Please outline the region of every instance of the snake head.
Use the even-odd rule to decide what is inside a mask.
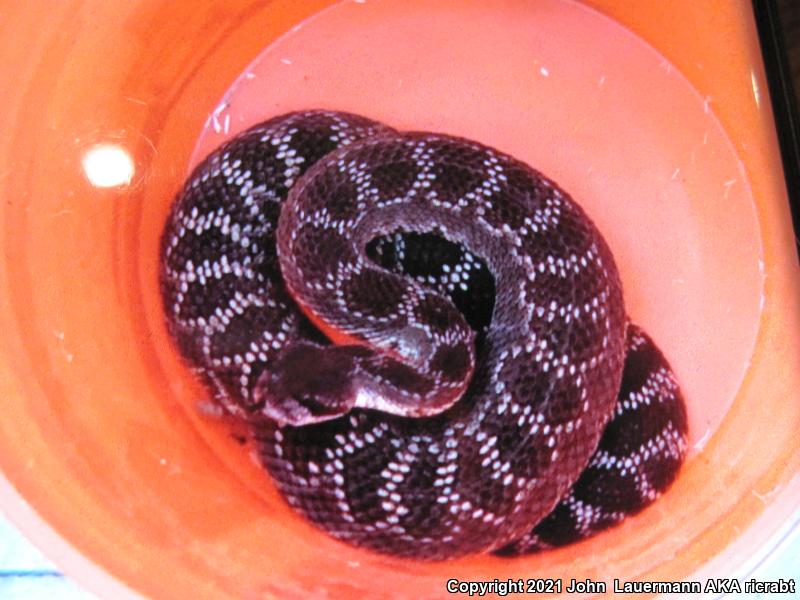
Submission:
[[[357,393],[355,384],[356,362],[363,350],[355,346],[323,347],[304,342],[299,342],[286,347],[259,377],[253,391],[255,400],[261,404],[261,411],[263,415],[281,425],[301,426],[332,419],[345,414],[354,407]]]

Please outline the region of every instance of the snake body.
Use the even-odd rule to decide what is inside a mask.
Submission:
[[[161,284],[167,323],[179,349],[225,410],[249,423],[262,461],[290,505],[337,539],[388,554],[438,560],[481,551],[512,556],[580,540],[651,503],[673,480],[685,455],[687,424],[682,395],[666,359],[642,330],[627,321],[618,273],[608,246],[584,211],[556,184],[518,160],[476,142],[442,134],[398,131],[360,116],[340,112],[308,111],[279,116],[250,128],[216,150],[196,168],[176,198],[161,240]]]

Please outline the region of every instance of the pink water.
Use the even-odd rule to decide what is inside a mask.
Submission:
[[[559,182],[591,215],[609,242],[621,270],[628,314],[652,335],[672,363],[687,397],[693,450],[701,449],[715,430],[739,389],[753,349],[762,306],[763,274],[760,237],[754,204],[743,168],[713,112],[713,99],[701,97],[672,65],[638,37],[598,13],[569,0],[404,0],[355,0],[340,3],[303,22],[266,49],[234,83],[206,125],[195,153],[195,161],[240,131],[261,120],[295,109],[324,108],[356,112],[398,128],[436,131],[473,138],[516,156]]]

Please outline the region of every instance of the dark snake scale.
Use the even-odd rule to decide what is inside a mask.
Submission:
[[[686,452],[687,421],[683,400],[667,361],[644,332],[627,321],[617,269],[606,243],[583,210],[550,180],[514,158],[475,142],[441,134],[399,132],[362,117],[338,112],[310,111],[280,116],[249,129],[211,154],[192,174],[174,204],[161,241],[161,284],[168,326],[183,355],[224,409],[248,424],[262,461],[290,505],[335,538],[380,552],[424,559],[444,559],[481,551],[513,556],[580,540],[637,512],[661,494],[675,477]]]

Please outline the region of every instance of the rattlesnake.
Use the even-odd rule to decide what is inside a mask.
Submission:
[[[222,408],[249,424],[262,461],[289,504],[336,538],[384,553],[440,560],[478,551],[514,555],[579,540],[645,507],[671,483],[685,455],[687,424],[682,396],[668,363],[645,333],[626,319],[619,275],[608,246],[584,211],[556,184],[518,160],[476,142],[443,134],[397,131],[358,115],[320,110],[286,114],[250,128],[215,151],[196,168],[175,200],[161,242],[161,283],[168,326],[188,364],[199,373]]]

